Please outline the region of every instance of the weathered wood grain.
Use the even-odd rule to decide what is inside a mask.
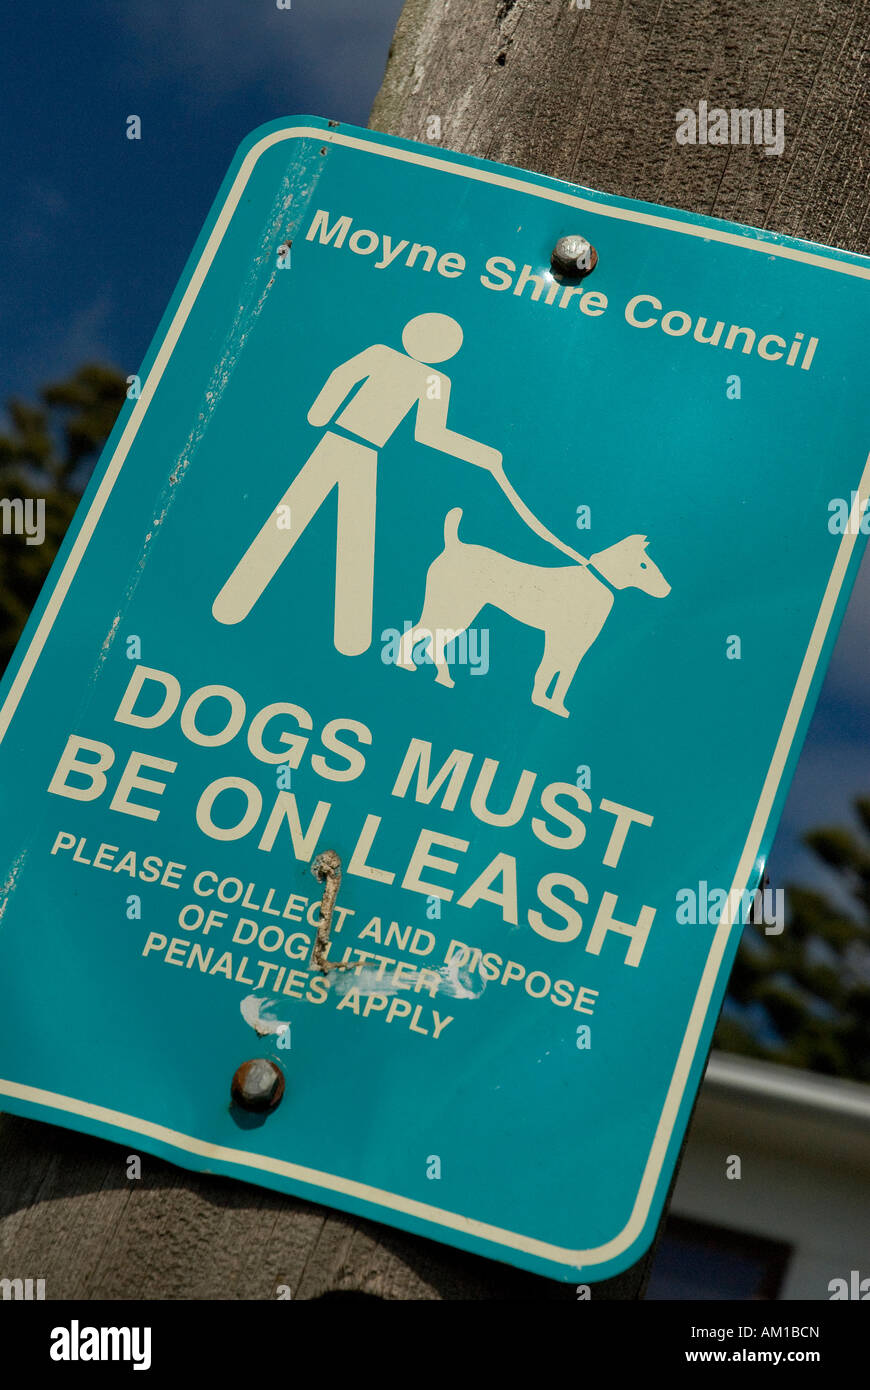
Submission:
[[[386,78],[371,114],[371,127],[426,142],[428,117],[439,116],[443,147],[514,164],[616,194],[668,204],[862,252],[868,251],[870,155],[866,61],[870,11],[867,0],[781,0],[755,5],[742,0],[621,0],[590,0],[590,9],[579,10],[568,0],[409,0],[397,28]],[[675,139],[676,112],[705,99],[710,107],[783,109],[786,145],[781,156],[769,155],[759,146],[678,145]]]

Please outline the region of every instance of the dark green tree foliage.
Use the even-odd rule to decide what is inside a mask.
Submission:
[[[861,831],[844,828],[817,829],[803,837],[816,856],[840,876],[844,903],[851,897],[852,907],[841,907],[822,891],[794,886],[788,888],[785,928],[780,935],[765,935],[763,931],[747,926],[729,986],[729,996],[714,1039],[714,1047],[859,1081],[870,1082],[870,842],[870,798],[860,798],[854,803]]]
[[[81,366],[68,380],[42,388],[37,405],[14,399],[7,406],[10,428],[0,434],[0,498],[45,500],[45,537],[42,544],[28,544],[26,536],[10,530],[0,536],[0,671],[6,666],[26,620],[36,600],[100,452],[109,435],[126,396],[126,379],[115,368],[94,363]]]

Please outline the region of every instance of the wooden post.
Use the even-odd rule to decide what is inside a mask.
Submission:
[[[385,77],[369,121],[374,129],[518,166],[622,196],[657,202],[866,253],[870,172],[860,152],[868,145],[868,97],[860,66],[862,39],[870,26],[868,0],[783,0],[752,6],[741,0],[667,0],[652,5],[593,0],[580,9],[575,0],[408,0],[398,24]],[[759,145],[678,145],[676,112],[702,100],[712,107],[784,110],[785,146],[782,155],[767,155]],[[434,141],[426,124],[433,115],[440,120],[441,137]]]
[[[867,103],[859,79],[860,42],[870,19],[868,0],[777,0],[751,7],[742,0],[671,0],[645,5],[614,0],[512,0],[409,0],[400,20],[371,123],[377,129],[513,164],[625,196],[660,202],[866,253],[868,190],[861,152],[866,146]],[[272,1299],[282,1285],[297,1299],[342,1295],[396,1299],[576,1299],[576,1290],[420,1238],[232,1180],[196,1175],[142,1154],[142,1179],[127,1179],[127,1148],[34,1122],[2,1115],[0,1126],[0,1273],[46,1279],[46,1298]],[[676,111],[701,101],[727,108],[783,108],[785,151],[771,157],[759,146],[680,146],[675,141]],[[593,1299],[640,1297],[650,1257],[619,1278],[593,1287]]]

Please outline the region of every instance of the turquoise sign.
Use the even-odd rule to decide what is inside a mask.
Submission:
[[[0,721],[0,1099],[4,1108],[369,1217],[561,1280],[594,1283],[635,1263],[654,1236],[741,933],[751,908],[761,934],[784,930],[774,894],[756,894],[782,802],[866,537],[867,435],[857,400],[870,262],[847,253],[609,194],[305,116],[259,128],[239,150],[3,682]]]

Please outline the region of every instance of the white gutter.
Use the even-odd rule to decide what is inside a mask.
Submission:
[[[804,1070],[741,1057],[715,1050],[711,1055],[702,1085],[701,1098],[730,1098],[776,1104],[789,1109],[811,1111],[820,1115],[835,1116],[870,1127],[870,1086],[838,1078],[824,1077]]]

